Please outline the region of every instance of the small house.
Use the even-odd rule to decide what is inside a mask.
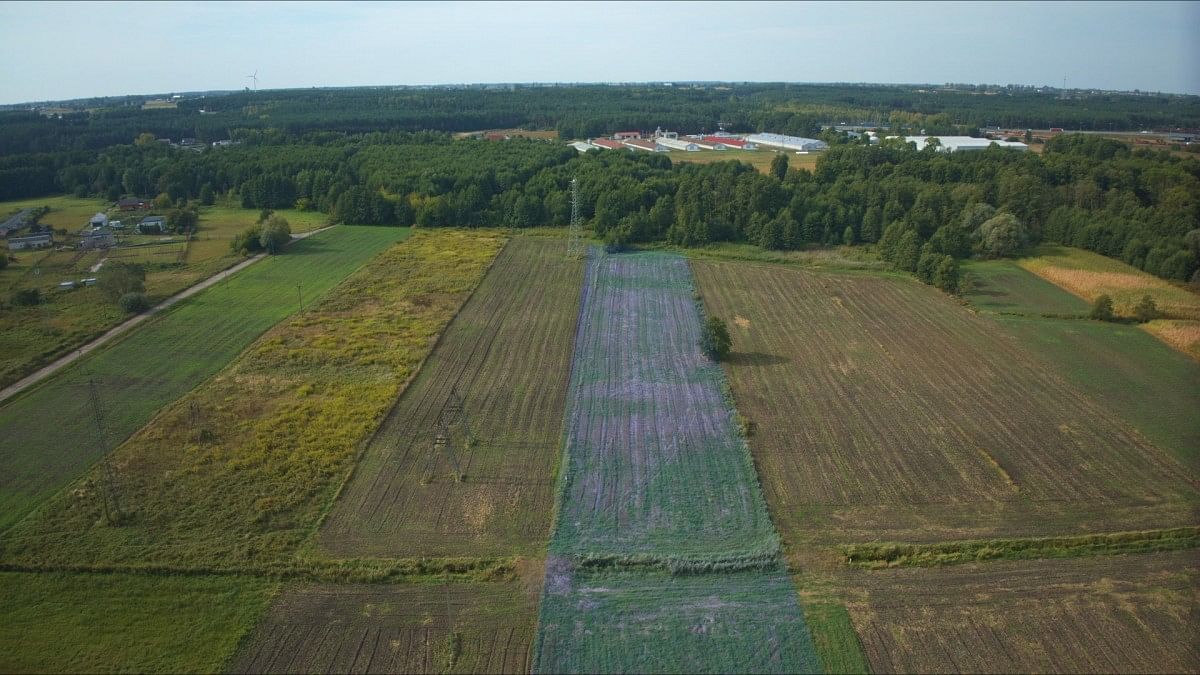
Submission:
[[[109,222],[107,215],[105,213],[101,212],[94,215],[89,221],[90,229],[95,230],[103,228],[107,226]]]
[[[110,229],[117,230],[123,230],[125,226],[120,220],[113,220],[108,222],[108,226]]]
[[[115,237],[111,231],[106,228],[103,228],[86,233],[82,237],[79,246],[80,250],[103,249],[114,247],[116,243]]]
[[[22,237],[10,237],[8,240],[8,247],[10,251],[30,249],[37,249],[50,247],[53,243],[52,235],[49,231],[44,233],[34,234]]]
[[[144,218],[138,223],[137,228],[138,232],[142,234],[160,234],[165,232],[167,228],[164,216],[149,216]]]

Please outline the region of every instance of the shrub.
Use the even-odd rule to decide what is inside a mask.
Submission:
[[[1159,317],[1159,313],[1155,301],[1150,295],[1144,295],[1134,309],[1134,317],[1138,322],[1143,323],[1151,321]]]
[[[121,296],[118,303],[125,312],[135,314],[143,312],[151,306],[146,295],[141,292],[129,292]]]
[[[33,306],[41,303],[41,294],[38,288],[27,288],[14,291],[11,298],[12,304],[19,306]]]
[[[706,320],[702,331],[701,346],[705,353],[715,361],[724,360],[729,354],[731,347],[731,338],[725,322],[717,317],[711,317]]]
[[[102,269],[98,283],[98,287],[111,302],[117,302],[127,294],[144,292],[145,269],[138,265],[115,261],[106,264]]]
[[[262,225],[255,225],[248,228],[231,240],[231,248],[234,252],[247,255],[263,251],[261,240],[263,229]]]
[[[9,258],[6,252],[0,255],[0,270],[6,269],[9,263]]]
[[[1095,320],[1106,321],[1112,321],[1116,319],[1113,307],[1113,302],[1110,296],[1106,294],[1102,294],[1096,298],[1090,313],[1090,318]]]

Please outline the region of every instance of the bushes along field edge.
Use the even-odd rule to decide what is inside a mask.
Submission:
[[[843,561],[852,566],[873,569],[894,567],[935,566],[991,560],[1013,560],[1043,558],[1061,558],[1169,551],[1200,547],[1200,525],[1179,528],[1054,537],[972,540],[927,544],[881,543],[853,544],[840,546]]]

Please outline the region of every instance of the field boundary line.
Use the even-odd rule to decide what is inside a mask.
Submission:
[[[209,288],[267,257],[267,253],[260,253],[217,272],[189,286],[142,313],[129,318],[103,332],[89,341],[5,388],[0,391],[0,405],[29,390],[87,354],[116,341],[139,325],[166,315],[167,311],[187,299]],[[294,236],[287,244],[291,243],[337,226],[329,226]]]
[[[384,427],[387,420],[408,392],[409,388],[422,372],[428,360],[442,344],[443,338],[491,272],[496,262],[508,247],[510,242],[515,238],[497,230],[498,236],[504,237],[504,243],[489,262],[479,279],[437,335],[431,347],[420,360],[409,376],[402,384],[391,407],[381,416],[374,429],[356,444],[355,455],[349,471],[327,503],[323,505],[319,516],[297,554],[302,556],[306,554],[315,556],[319,549],[315,542],[316,537],[346,488],[357,473],[362,456]],[[462,228],[477,231],[482,228]]]
[[[1146,553],[1200,548],[1200,525],[1173,528],[1137,531],[1125,531],[1087,535],[1071,535],[1029,538],[979,539],[927,544],[881,543],[842,545],[838,547],[843,563],[852,567],[868,569],[881,569],[901,567],[932,567],[995,560],[1018,560],[1086,557]]]

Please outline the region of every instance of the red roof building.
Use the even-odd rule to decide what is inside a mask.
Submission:
[[[624,141],[625,146],[636,149],[653,152],[658,150],[659,146],[656,142],[647,140],[634,139]]]
[[[594,139],[589,142],[597,146],[608,149],[627,149],[625,145],[621,142],[609,139]]]
[[[748,142],[743,139],[729,137],[709,136],[704,136],[702,140],[707,143],[724,145],[730,148],[741,149],[747,149]],[[748,144],[753,148],[753,144]]]

